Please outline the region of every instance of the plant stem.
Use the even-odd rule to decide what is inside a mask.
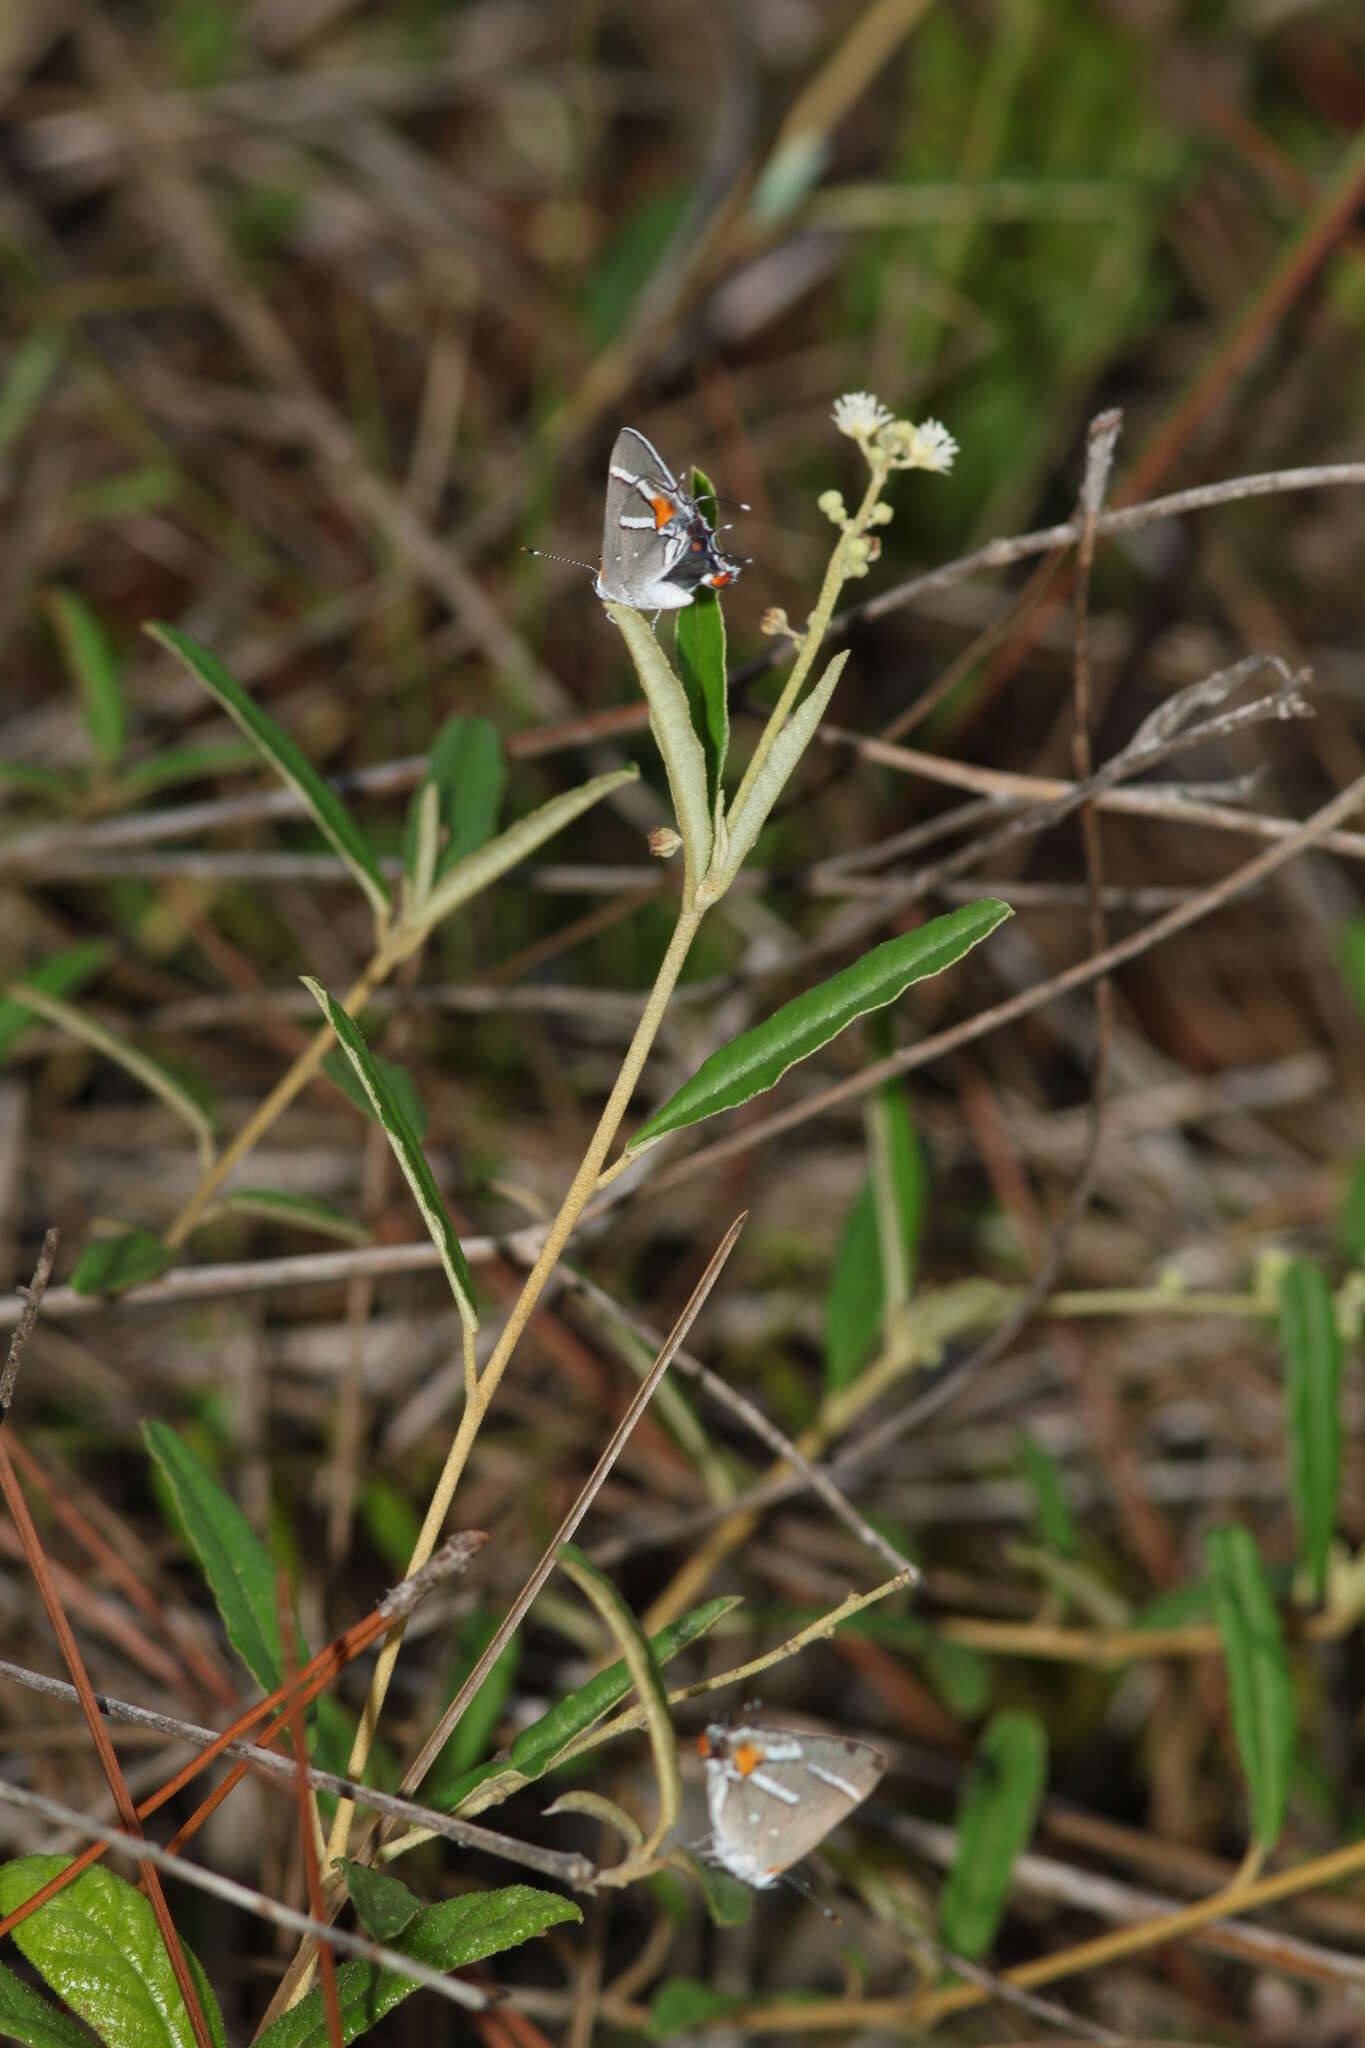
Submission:
[[[736,817],[773,744],[782,729],[808,677],[831,620],[845,579],[847,541],[864,533],[873,508],[887,479],[888,469],[884,458],[869,456],[872,466],[871,481],[854,517],[842,533],[831,554],[816,607],[810,615],[794,665],[764,729],[733,800],[726,806],[727,816]]]
[[[596,1187],[599,1173],[651,1048],[703,913],[683,908],[613,1088],[588,1147],[543,1246],[466,1406],[407,1568],[405,1578],[421,1567],[433,1550],[475,1438],[516,1345],[536,1307],[543,1288]],[[348,1773],[362,1776],[402,1640],[404,1624],[399,1622],[387,1637],[381,1650],[349,1760]],[[338,1805],[329,1841],[327,1863],[345,1853],[352,1809],[344,1800]]]

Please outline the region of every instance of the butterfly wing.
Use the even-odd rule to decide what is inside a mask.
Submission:
[[[797,1735],[779,1731],[737,1729],[730,1733],[729,1756],[747,1759],[752,1753],[761,1752],[760,1760],[748,1769],[718,1764],[708,1782],[708,1799],[716,1845],[723,1861],[748,1882],[764,1886],[813,1850],[871,1792],[887,1768],[887,1758],[872,1745],[853,1738]]]
[[[691,547],[686,517],[687,503],[669,469],[647,438],[632,428],[621,428],[613,447],[607,483],[599,596],[646,610],[681,608],[692,603],[695,592],[691,584],[671,581],[678,563]]]

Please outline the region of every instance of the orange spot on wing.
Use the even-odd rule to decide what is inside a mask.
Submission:
[[[764,1752],[755,1745],[746,1742],[735,1747],[731,1752],[731,1759],[742,1776],[747,1777],[764,1762]]]
[[[656,530],[661,530],[670,522],[674,515],[674,505],[668,497],[660,496],[649,500],[656,522]]]
[[[699,1756],[704,1760],[710,1758],[712,1751],[708,1735],[703,1731],[696,1737],[696,1745]]]

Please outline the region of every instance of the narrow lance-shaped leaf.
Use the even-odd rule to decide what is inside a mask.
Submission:
[[[102,767],[111,768],[117,762],[125,744],[127,729],[127,708],[114,654],[100,621],[84,600],[71,590],[56,586],[46,594],[46,609],[60,645],[67,670],[76,687],[91,748]]]
[[[266,1693],[280,1685],[282,1672],[274,1568],[269,1554],[243,1514],[184,1439],[166,1424],[153,1420],[142,1427],[147,1448],[167,1486],[174,1513],[218,1607],[230,1641]]]
[[[581,1911],[571,1900],[524,1884],[495,1890],[471,1892],[419,1911],[389,1947],[442,1973],[461,1969],[517,1946],[559,1924],[582,1921]],[[352,1960],[336,1970],[336,1986],[344,2042],[353,2041],[420,1988],[414,1981],[377,1965]],[[255,2048],[326,2048],[328,2032],[322,1988],[318,1986],[256,2036]]]
[[[439,876],[487,842],[496,824],[506,784],[506,768],[498,729],[488,720],[477,716],[457,716],[445,722],[428,750],[426,775],[409,808],[404,854],[407,873],[413,874],[414,832],[423,794],[435,790],[438,820],[444,832],[434,871]]]
[[[768,754],[754,781],[733,815],[728,816],[724,872],[715,890],[722,895],[742,866],[778,798],[813,737],[850,655],[845,649],[833,657],[819,682],[805,697],[774,740]]]
[[[368,1096],[418,1205],[441,1260],[464,1325],[471,1331],[479,1327],[471,1277],[459,1242],[424,1154],[358,1026],[318,982],[306,976],[302,980],[320,1006]]]
[[[638,1852],[641,1862],[651,1857],[679,1815],[682,1793],[676,1741],[671,1722],[666,1691],[650,1643],[612,1581],[572,1544],[565,1544],[560,1551],[561,1567],[599,1611],[618,1643],[641,1702],[650,1739],[659,1797],[658,1819]]]
[[[553,799],[438,876],[431,893],[414,916],[408,936],[413,947],[452,912],[476,896],[607,795],[638,778],[638,769],[631,766],[599,776],[578,788]]]
[[[103,940],[82,941],[51,955],[35,966],[26,978],[24,985],[50,998],[61,998],[77,992],[99,973],[111,957],[111,947]],[[10,1048],[32,1021],[35,1012],[10,992],[0,993],[0,1065],[4,1062]]]
[[[1011,914],[1009,906],[995,899],[983,899],[935,919],[916,930],[881,944],[853,965],[790,1001],[766,1020],[709,1057],[693,1077],[634,1134],[627,1149],[632,1152],[666,1134],[742,1104],[773,1086],[792,1066],[820,1049],[859,1017],[896,999],[909,985],[951,967]]]
[[[110,2048],[194,2048],[195,2035],[151,1904],[135,1885],[105,1868],[90,1868],[17,1927],[11,1938],[34,1968]],[[0,1917],[20,1905],[68,1866],[68,1856],[33,1854],[0,1867]],[[227,2048],[220,2009],[197,1958],[186,1947],[184,1951],[215,2048]]]
[[[1031,1713],[1007,1709],[994,1717],[981,1738],[958,1808],[956,1857],[940,1901],[940,1930],[946,1946],[973,1961],[987,1953],[993,1943],[1008,1896],[1015,1862],[1031,1836],[1046,1776],[1046,1739],[1041,1722]]]
[[[230,1191],[223,1199],[221,1209],[308,1230],[353,1246],[371,1242],[373,1232],[325,1198],[288,1191],[259,1188],[241,1188]]]
[[[730,737],[727,690],[726,633],[719,593],[699,587],[691,604],[677,613],[676,650],[679,676],[686,691],[693,728],[702,746],[706,764],[708,803],[713,819],[716,814]],[[692,474],[692,493],[697,500],[715,499],[714,487],[704,472],[694,467]]]
[[[1324,1597],[1329,1550],[1335,1524],[1340,1472],[1342,1351],[1331,1290],[1321,1267],[1302,1257],[1291,1262],[1280,1285],[1280,1334],[1284,1351],[1292,1486],[1302,1561],[1310,1579],[1315,1601]]]
[[[521,1786],[542,1776],[571,1745],[605,1716],[631,1690],[631,1675],[624,1661],[616,1662],[552,1705],[544,1715],[516,1736],[508,1760],[493,1760],[466,1773],[439,1798],[431,1794],[433,1803],[468,1818],[499,1802]],[[739,1596],[727,1595],[705,1602],[650,1637],[650,1647],[658,1667],[665,1667],[682,1649],[705,1635],[740,1604]]]
[[[190,1128],[196,1138],[201,1166],[208,1167],[215,1157],[213,1125],[205,1109],[161,1063],[94,1018],[31,983],[18,983],[7,992],[12,1001],[41,1016],[114,1062],[164,1103]]]
[[[1266,1851],[1275,1845],[1283,1824],[1295,1736],[1295,1707],[1285,1645],[1254,1537],[1244,1526],[1228,1525],[1208,1531],[1205,1550],[1215,1618],[1225,1657],[1234,1732],[1250,1798],[1253,1833]]]
[[[314,768],[296,741],[265,711],[210,650],[170,624],[159,623],[146,627],[150,635],[181,661],[210,692],[283,781],[301,799],[322,834],[351,871],[370,902],[378,927],[387,927],[391,909],[388,891],[374,854],[341,798]]]
[[[707,761],[695,729],[687,694],[664,654],[647,619],[626,604],[608,603],[604,609],[623,634],[649,707],[651,732],[662,756],[679,831],[683,840],[689,887],[695,888],[709,867],[712,845],[712,814],[708,799]]]
[[[848,1211],[825,1304],[826,1386],[837,1390],[850,1384],[875,1347],[893,1291],[897,1308],[909,1294],[925,1201],[926,1175],[923,1153],[913,1127],[903,1084],[895,1079],[869,1097],[865,1113],[874,1168]],[[887,1279],[888,1262],[895,1278],[890,1288]]]

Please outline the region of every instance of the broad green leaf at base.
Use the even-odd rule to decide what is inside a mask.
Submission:
[[[93,2028],[108,2048],[194,2048],[194,2033],[152,1907],[135,1885],[98,1865],[87,1870],[14,1930],[14,1943],[54,1991]],[[0,1866],[0,1917],[8,1913],[66,1868],[71,1858],[36,1854]],[[217,2002],[195,1957],[185,1951],[215,2047],[226,2048],[226,2038]]]

